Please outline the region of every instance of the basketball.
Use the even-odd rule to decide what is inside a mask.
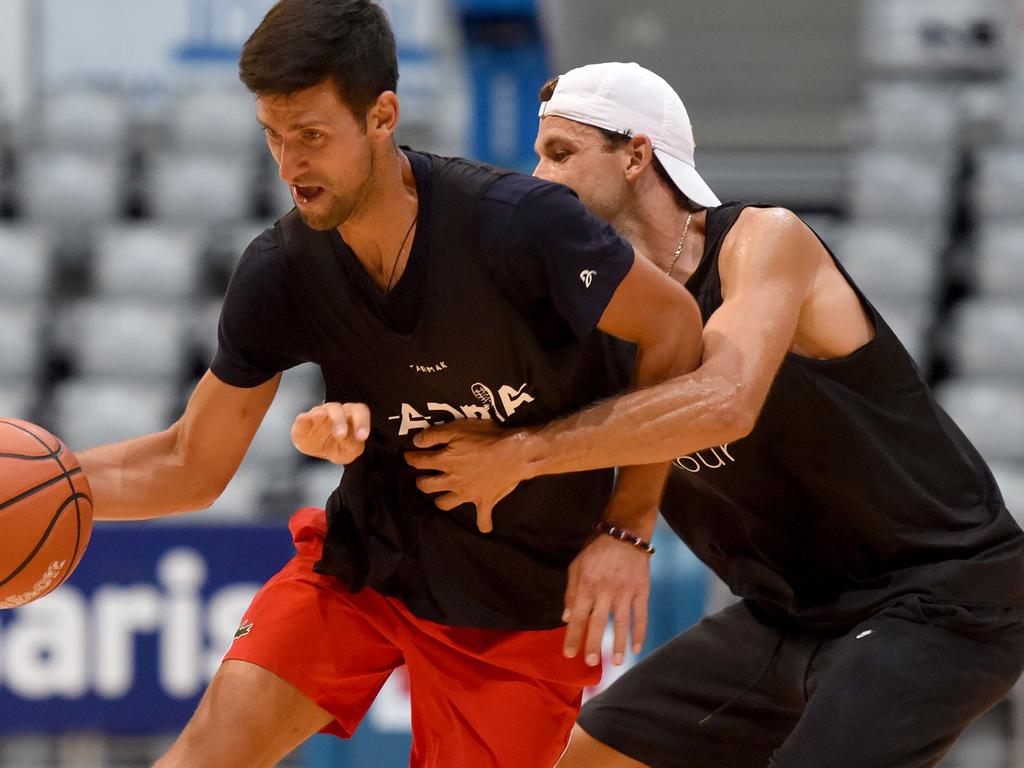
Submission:
[[[66,580],[80,561],[90,537],[92,526],[92,502],[90,488],[76,457],[63,442],[39,426],[17,419],[0,419],[0,608],[13,608],[35,600],[52,591]]]

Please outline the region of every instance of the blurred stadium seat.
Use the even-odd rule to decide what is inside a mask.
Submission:
[[[177,389],[171,384],[129,384],[122,378],[90,378],[80,377],[60,384],[55,389],[49,415],[55,430],[73,450],[116,442],[140,435],[160,431],[168,427],[177,416],[172,409],[177,403]]]
[[[866,88],[863,114],[866,144],[921,155],[941,154],[948,157],[955,149],[960,139],[964,121],[963,111],[958,103],[955,90],[948,86],[928,84],[913,80],[878,81],[870,82]]]
[[[69,308],[58,320],[56,344],[65,352],[77,374],[88,376],[115,376],[123,380],[143,380],[173,384],[179,381],[184,371],[188,325],[191,318],[190,304],[162,304],[139,300],[90,298],[81,300]]]
[[[997,299],[1024,301],[1024,224],[1017,222],[989,222],[981,229],[976,254],[976,265],[974,278],[975,288],[981,296]]]
[[[32,415],[31,411],[35,400],[31,379],[20,382],[0,377],[0,418],[18,418],[31,421]]]
[[[194,297],[199,287],[201,253],[197,236],[187,228],[171,228],[145,224],[126,226],[118,225],[104,228],[94,243],[94,286],[97,293],[108,298],[144,298],[185,300]]]
[[[0,381],[7,380],[27,381],[38,375],[41,361],[40,346],[44,324],[43,319],[43,307],[34,303],[17,302],[0,303]]]
[[[261,149],[262,131],[256,119],[254,97],[239,83],[233,83],[231,87],[204,87],[180,92],[167,112],[168,137],[173,148],[184,154],[239,156],[247,160],[254,159],[257,150]]]
[[[124,203],[122,196],[123,170],[118,158],[47,150],[34,152],[25,158],[19,188],[22,192],[21,205],[30,220],[68,227],[95,226],[115,219],[120,216]]]
[[[941,385],[937,391],[937,399],[966,435],[970,438],[985,459],[1000,462],[1024,462],[1024,441],[1020,440],[1024,432],[1024,389],[1014,383],[980,380],[954,380]]]
[[[932,158],[881,149],[866,149],[855,154],[851,162],[850,209],[854,218],[908,223],[934,220],[948,215],[952,204],[952,182],[951,169],[945,164]]]
[[[848,229],[837,253],[844,266],[870,300],[885,298],[916,303],[931,302],[935,299],[941,273],[938,246],[918,230],[893,224],[864,221]]]
[[[49,290],[53,274],[53,243],[44,228],[36,227],[0,225],[0,301],[40,301]]]
[[[150,202],[154,215],[165,222],[188,226],[239,222],[252,216],[254,200],[254,178],[256,170],[248,158],[209,153],[203,154],[169,152],[160,154],[152,160],[152,176],[149,188]]]
[[[1020,219],[1024,214],[1024,148],[991,147],[979,151],[976,156],[977,168],[973,191],[973,200],[976,212],[981,219]]]
[[[981,376],[1002,377],[1019,382],[1024,375],[1024,305],[1019,301],[991,301],[983,297],[973,297],[962,302],[955,307],[947,343],[952,364],[956,373],[962,376],[977,377]]]
[[[43,146],[50,150],[76,152],[110,157],[123,152],[129,126],[128,107],[123,97],[91,89],[70,89],[50,95],[44,99],[41,139]]]

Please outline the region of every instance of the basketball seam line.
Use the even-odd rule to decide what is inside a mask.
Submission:
[[[77,467],[71,470],[65,470],[60,474],[34,487],[29,489],[14,497],[0,504],[0,511],[24,499],[39,491],[58,483],[62,480],[81,473],[82,471],[81,467]]]
[[[81,508],[78,500],[85,495],[76,488],[67,469],[59,457],[60,451],[58,451],[58,455],[54,456],[54,460],[64,472],[72,495],[69,500],[73,500],[75,505],[76,519],[76,528],[75,545],[71,557],[67,562],[64,574],[53,588],[55,589],[63,584],[70,576],[75,565],[79,550],[82,529],[81,522]],[[92,505],[92,501],[90,497],[90,505]]]
[[[55,449],[51,449],[40,437],[33,432],[16,423],[6,419],[0,419],[0,424],[4,424],[10,426],[23,432],[41,444],[46,450],[51,451],[47,458],[62,454],[63,448],[60,439],[53,435],[58,441],[58,445]]]
[[[23,562],[16,567],[8,576],[0,580],[0,587],[2,587],[19,574],[37,554],[44,544],[53,528],[65,510],[72,501],[77,502],[77,500],[86,495],[76,491],[74,495],[65,500],[63,504],[58,509],[52,518],[47,528],[43,533],[36,545]]]
[[[61,452],[59,450],[45,455],[39,455],[39,456],[11,453],[4,453],[0,452],[0,458],[9,458],[19,460],[33,461],[38,460],[57,459]]]

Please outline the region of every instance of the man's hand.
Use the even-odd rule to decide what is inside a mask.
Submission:
[[[362,403],[347,403],[327,402],[297,416],[291,428],[291,439],[296,448],[302,453],[341,465],[349,464],[361,455],[370,432],[370,412],[368,406]]]
[[[602,639],[609,615],[613,614],[614,637],[613,646],[613,664],[623,664],[632,613],[632,649],[634,654],[641,650],[646,634],[649,587],[649,555],[633,546],[601,533],[586,546],[570,565],[563,618],[568,623],[563,654],[568,658],[576,657],[585,638],[585,662],[595,667],[600,661]]]
[[[420,491],[437,494],[435,505],[446,512],[464,503],[473,503],[477,510],[477,525],[480,532],[488,533],[493,530],[492,508],[527,477],[523,432],[504,430],[489,420],[465,419],[430,428],[414,437],[416,447],[435,449],[406,452],[406,461],[417,469],[433,471],[437,474],[424,475],[416,481]]]

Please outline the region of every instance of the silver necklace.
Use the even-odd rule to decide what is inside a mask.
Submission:
[[[682,234],[675,250],[672,261],[666,271],[666,275],[671,276],[675,266],[681,254],[685,242],[689,232],[693,216],[692,211],[687,217]]]

